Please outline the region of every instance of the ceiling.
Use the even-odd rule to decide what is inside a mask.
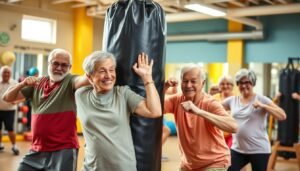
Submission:
[[[241,23],[246,25],[251,26],[260,31],[263,27],[260,21],[256,20],[256,16],[275,15],[285,14],[300,13],[300,0],[154,0],[160,4],[166,13],[166,18],[167,22],[180,22],[200,20],[205,20],[217,18],[223,18]],[[85,7],[87,8],[87,15],[89,16],[103,18],[105,17],[106,10],[117,0],[38,0],[40,1],[35,0],[35,2],[46,2],[52,6],[57,7],[66,6],[70,9]],[[215,17],[195,12],[189,10],[184,8],[184,5],[189,3],[199,3],[211,6],[212,7],[217,8],[225,12],[226,12],[226,16],[220,17]],[[31,0],[0,0],[1,4],[21,6]]]

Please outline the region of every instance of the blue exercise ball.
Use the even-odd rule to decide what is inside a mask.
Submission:
[[[39,72],[37,68],[35,67],[31,67],[28,71],[28,76],[34,76]]]

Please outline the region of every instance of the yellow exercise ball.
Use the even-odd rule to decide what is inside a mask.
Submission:
[[[14,53],[10,51],[7,51],[3,53],[0,58],[0,63],[3,65],[11,65],[15,62],[16,58]]]

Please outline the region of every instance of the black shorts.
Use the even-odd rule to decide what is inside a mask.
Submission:
[[[5,129],[5,130],[9,131],[13,131],[14,130],[14,126],[12,125],[14,125],[15,111],[16,110],[13,110],[9,111],[0,111],[0,130],[2,130],[2,122],[4,123]]]

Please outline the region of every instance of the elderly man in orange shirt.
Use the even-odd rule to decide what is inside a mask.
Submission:
[[[216,100],[211,96],[202,91],[205,81],[205,75],[201,68],[197,65],[191,64],[184,67],[181,71],[181,86],[182,94],[177,94],[170,96],[165,100],[164,107],[164,113],[173,113],[177,127],[179,142],[179,146],[182,156],[180,170],[183,171],[210,171],[215,170],[222,171],[226,171],[230,164],[230,151],[224,140],[223,131],[233,133],[237,131],[237,124],[235,121],[222,106],[221,103]],[[178,85],[178,81],[173,78],[170,79],[165,82],[165,90]]]

